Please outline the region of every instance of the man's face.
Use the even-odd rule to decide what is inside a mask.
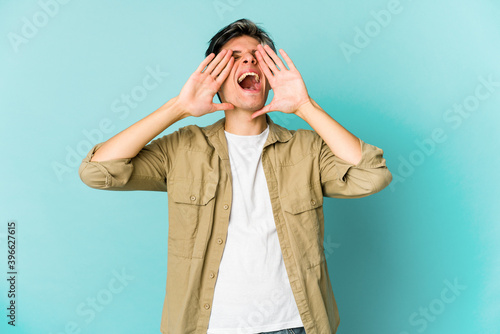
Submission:
[[[259,42],[255,39],[249,36],[241,36],[232,39],[222,46],[221,50],[226,49],[233,51],[232,56],[235,60],[231,71],[219,90],[219,94],[222,101],[231,103],[237,108],[250,111],[255,111],[260,109],[265,105],[270,88],[268,81],[257,65],[257,59],[255,55]]]

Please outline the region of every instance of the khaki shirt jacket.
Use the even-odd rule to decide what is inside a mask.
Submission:
[[[103,143],[96,144],[83,160],[79,169],[79,176],[85,184],[93,188],[109,190],[147,190],[168,192],[168,252],[166,290],[161,321],[161,334],[205,334],[208,327],[218,270],[225,245],[232,202],[232,179],[227,144],[224,132],[225,117],[207,127],[188,125],[149,143],[135,157],[96,162],[89,162],[94,153]],[[361,140],[362,160],[355,166],[335,156],[320,136],[313,130],[289,130],[277,124],[266,114],[270,130],[261,155],[283,259],[296,303],[307,334],[330,334],[336,332],[339,324],[339,315],[330,280],[324,253],[324,230],[323,197],[358,198],[378,192],[391,183],[392,177],[386,165],[382,150]]]

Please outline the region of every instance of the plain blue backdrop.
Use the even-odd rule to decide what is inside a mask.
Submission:
[[[168,215],[166,193],[98,191],[85,186],[78,177],[78,164],[93,144],[105,140],[139,120],[178,94],[185,81],[201,62],[209,39],[222,27],[244,16],[263,26],[274,39],[277,47],[286,50],[303,76],[310,95],[335,119],[362,140],[382,148],[394,178],[391,186],[370,197],[354,200],[325,198],[325,248],[331,278],[341,317],[338,334],[379,333],[387,334],[500,333],[499,159],[500,63],[500,2],[491,0],[465,1],[394,0],[358,1],[172,1],[64,0],[16,1],[0,0],[0,128],[2,160],[0,167],[0,255],[3,278],[7,276],[7,222],[17,221],[17,327],[7,326],[7,281],[1,278],[1,333],[159,333],[166,279]],[[163,135],[189,124],[208,125],[225,116],[220,111],[200,118],[186,118],[166,130]],[[290,129],[311,127],[295,115],[271,112],[272,120]],[[156,79],[153,86],[142,83],[147,74]]]

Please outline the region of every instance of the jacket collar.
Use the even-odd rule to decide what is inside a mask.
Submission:
[[[266,119],[269,126],[269,134],[264,147],[271,144],[275,143],[277,141],[282,142],[286,142],[292,137],[292,133],[287,129],[273,122],[270,116],[266,113]],[[201,128],[207,137],[211,137],[215,135],[219,138],[224,138],[224,131],[226,118],[224,117],[213,124],[205,127]]]

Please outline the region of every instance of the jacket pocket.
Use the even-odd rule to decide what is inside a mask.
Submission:
[[[169,254],[175,255],[188,258],[203,258],[212,227],[215,204],[215,195],[217,187],[217,182],[212,180],[208,181],[203,180],[173,179],[169,188],[169,201],[168,206],[169,210],[168,249]]]
[[[323,243],[324,235],[323,195],[320,182],[315,184],[299,188],[282,198],[282,204],[285,220],[292,234],[295,241],[297,250],[301,255],[307,266],[309,268],[321,263],[325,260]]]

